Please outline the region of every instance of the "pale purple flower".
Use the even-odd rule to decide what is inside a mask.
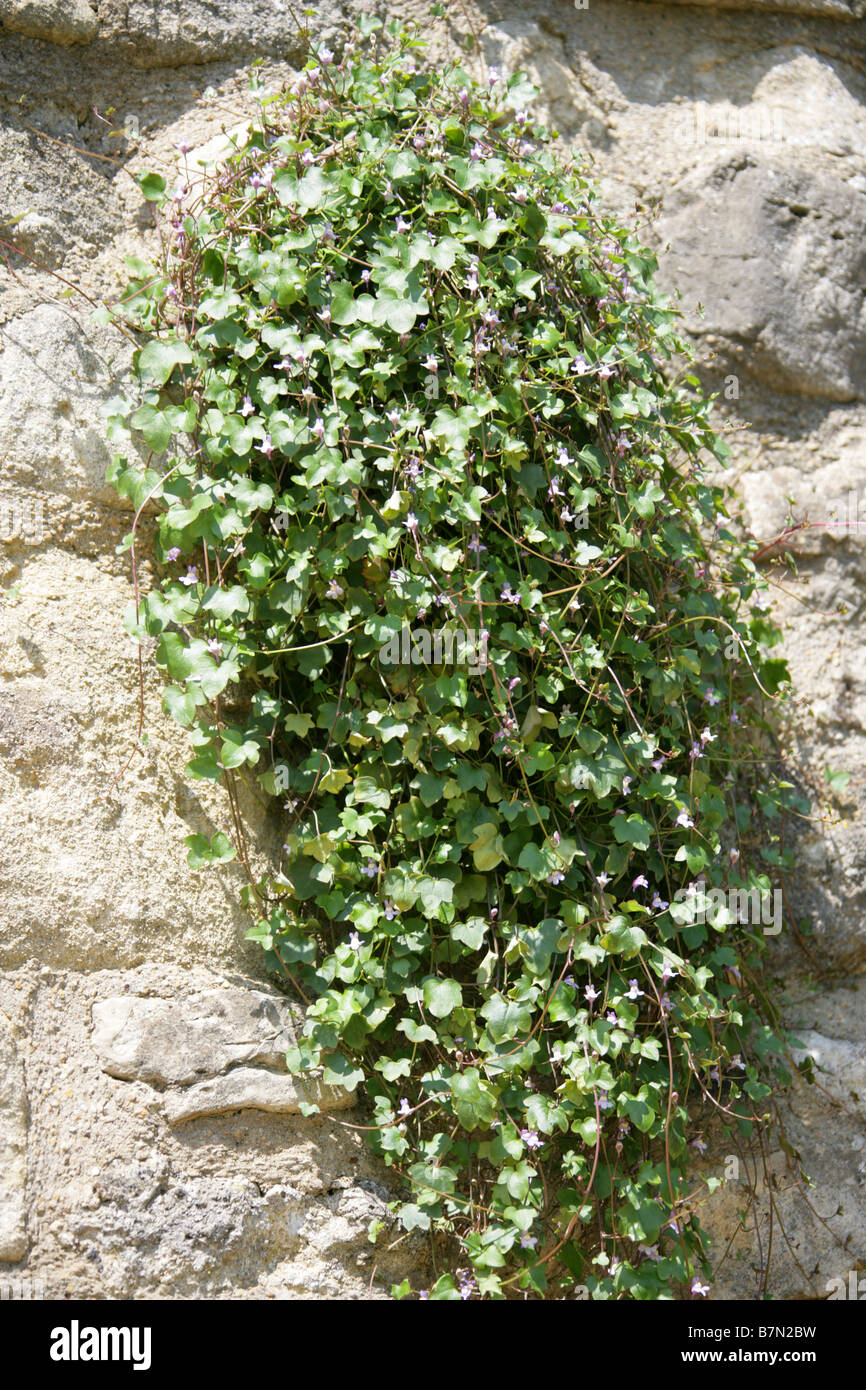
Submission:
[[[402,1116],[409,1116],[412,1112],[412,1108],[407,1098],[401,1098],[401,1099],[398,1113]]]
[[[264,166],[261,172],[255,172],[251,175],[250,182],[251,186],[258,190],[272,187],[274,173],[274,169],[273,165],[269,164]]]
[[[175,562],[180,556],[181,552],[178,547],[171,547],[166,554],[166,560],[169,562]]]
[[[695,1277],[692,1282],[691,1289],[692,1294],[698,1296],[705,1296],[710,1290],[710,1286],[701,1283],[699,1278]]]
[[[321,417],[317,417],[311,429],[312,434],[321,440],[323,440],[325,435],[325,425],[323,420]]]
[[[555,870],[548,876],[546,881],[553,886],[557,886],[565,877],[564,873],[558,870]]]
[[[244,396],[242,404],[239,412],[242,416],[246,417],[255,412],[255,407],[249,396]]]
[[[520,1247],[524,1249],[534,1249],[537,1245],[538,1242],[537,1237],[533,1236],[528,1233],[522,1233],[520,1240]]]
[[[686,810],[682,809],[677,817],[676,822],[677,825],[683,828],[693,828],[695,823],[692,818]]]
[[[529,1129],[524,1129],[520,1131],[520,1137],[529,1149],[536,1149],[542,1147],[544,1142],[540,1137],[536,1131]]]
[[[634,1001],[643,996],[644,992],[639,988],[637,979],[631,979],[629,982],[629,989],[626,996],[629,1000]]]
[[[669,964],[666,960],[662,965],[661,976],[662,982],[666,982],[670,979],[675,977],[679,972]]]
[[[269,434],[264,434],[262,441],[257,447],[257,449],[270,459],[271,456],[274,451],[274,447]]]
[[[181,577],[181,583],[188,587],[192,586],[198,582],[198,573],[196,567],[189,566],[186,575]]]
[[[600,992],[595,989],[592,984],[588,984],[584,990],[584,996],[589,1004],[591,1003],[600,996]]]
[[[384,913],[386,920],[393,920],[398,914],[396,907],[392,900],[386,899],[384,903]]]
[[[221,658],[223,653],[223,648],[222,644],[219,640],[212,638],[207,643],[207,649],[210,654],[216,658]]]
[[[632,883],[632,888],[643,887],[650,887],[647,879],[644,874],[639,874]]]
[[[414,513],[410,512],[408,515],[404,524],[412,534],[416,533],[418,528],[418,520]]]
[[[654,909],[662,911],[667,909],[669,906],[669,902],[662,899],[658,893],[656,892],[653,897],[651,905]]]
[[[351,949],[357,951],[361,945],[361,937],[357,932],[353,931],[349,937],[349,945]]]

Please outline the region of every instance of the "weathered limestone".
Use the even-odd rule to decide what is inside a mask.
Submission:
[[[115,996],[97,1002],[93,1009],[93,1045],[105,1072],[115,1077],[174,1087],[165,1094],[164,1111],[170,1124],[236,1110],[254,1109],[272,1113],[299,1114],[303,1104],[314,1104],[324,1111],[348,1108],[357,1103],[353,1094],[325,1085],[317,1073],[303,1079],[285,1075],[285,1053],[296,1041],[293,1011],[287,1000],[259,990],[229,987],[171,998]]]
[[[295,1041],[292,1007],[278,996],[253,989],[232,988],[211,990],[174,998],[114,996],[93,1005],[93,1044],[105,1071],[112,1076],[161,1084],[184,1084],[218,1076],[240,1063],[257,1063],[285,1070],[284,1054]]]
[[[25,1193],[27,1129],[28,1110],[23,1066],[12,1025],[5,1015],[0,1014],[0,1261],[19,1261],[27,1250]]]
[[[175,1125],[190,1120],[237,1110],[256,1110],[280,1114],[299,1114],[303,1105],[317,1105],[323,1112],[350,1108],[358,1102],[352,1094],[325,1085],[317,1074],[311,1074],[309,1079],[271,1073],[253,1068],[241,1067],[214,1079],[201,1082],[182,1091],[168,1092],[165,1101],[165,1113],[169,1123]]]
[[[88,43],[97,35],[99,24],[95,9],[83,0],[0,0],[0,27],[34,38],[64,45]]]
[[[775,390],[842,401],[866,398],[866,310],[862,290],[866,269],[866,194],[833,176],[791,168],[742,148],[723,158],[710,170],[691,175],[676,188],[656,229],[661,241],[672,245],[664,266],[664,281],[682,293],[687,326],[695,338],[715,337],[715,351],[735,370],[745,371]]]

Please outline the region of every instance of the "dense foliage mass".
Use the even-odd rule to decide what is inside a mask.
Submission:
[[[140,186],[157,207],[165,251],[157,267],[136,264],[125,312],[148,339],[136,357],[140,396],[118,407],[115,431],[138,430],[158,459],[142,470],[128,449],[112,465],[115,485],[138,506],[158,502],[159,579],[128,622],[167,673],[164,707],[193,737],[188,774],[227,786],[227,834],[189,837],[192,867],[236,857],[249,868],[236,779],[279,799],[285,854],[277,870],[244,889],[257,921],[251,931],[307,1004],[305,1034],[288,1065],[364,1092],[373,1147],[407,1181],[402,1227],[431,1232],[445,1270],[428,1292],[437,1299],[585,1291],[591,1298],[667,1298],[704,1292],[707,1267],[697,1206],[707,1187],[686,1179],[687,1158],[711,1114],[747,1120],[762,1110],[777,1039],[753,1008],[765,925],[733,918],[712,888],[767,889],[780,854],[772,828],[786,790],[763,772],[757,801],[747,789],[767,697],[784,679],[753,564],[727,524],[723,494],[702,476],[704,452],[722,453],[689,378],[677,385],[675,315],[653,288],[654,258],[597,206],[592,186],[526,114],[534,93],[523,75],[477,87],[461,69],[424,70],[409,34],[385,46],[372,18],[341,63],[319,51],[287,92],[261,96],[261,115],[214,174],[174,195],[152,174]]]

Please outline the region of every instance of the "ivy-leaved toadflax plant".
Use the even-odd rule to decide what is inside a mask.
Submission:
[[[753,1125],[783,1074],[784,1038],[759,1009],[763,928],[704,900],[711,888],[768,893],[765,825],[792,796],[768,761],[768,711],[788,676],[759,597],[762,582],[703,463],[724,456],[692,377],[679,378],[676,316],[653,287],[654,260],[628,228],[603,213],[578,159],[566,162],[531,116],[534,90],[523,75],[477,85],[457,66],[429,70],[418,37],[368,16],[343,59],[319,50],[287,90],[268,97],[223,164],[174,197],[155,174],[140,179],[162,225],[164,253],[157,266],[135,265],[125,308],[142,334],[135,395],[117,415],[116,430],[138,430],[153,453],[146,470],[118,455],[111,477],[135,506],[157,502],[159,578],[128,619],[133,636],[156,639],[166,712],[191,733],[190,776],[226,786],[225,830],[189,839],[191,865],[249,863],[237,789],[240,779],[272,798],[283,827],[281,861],[243,889],[261,946],[306,1007],[304,1032],[288,1064],[359,1092],[373,1147],[404,1183],[399,1223],[430,1234],[440,1273],[424,1291],[400,1285],[398,1296],[660,1299],[703,1295],[710,1272],[698,1209],[708,1188],[686,1171],[703,1125],[716,1112]]]

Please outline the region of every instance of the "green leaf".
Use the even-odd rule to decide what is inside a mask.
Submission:
[[[187,364],[193,362],[193,353],[189,345],[178,340],[153,340],[143,347],[137,357],[137,370],[144,380],[150,381],[163,386],[177,366],[182,363]]]
[[[649,1132],[656,1120],[655,1111],[647,1104],[645,1100],[634,1097],[626,1097],[624,1101],[624,1110],[633,1124],[643,1133]]]
[[[831,789],[835,794],[839,794],[844,790],[851,778],[852,773],[841,770],[834,770],[829,767],[825,768],[825,777]]]
[[[531,1010],[528,1005],[510,1000],[495,992],[479,1011],[486,1021],[488,1032],[495,1043],[513,1041],[528,1033],[531,1023]]]
[[[463,1128],[470,1131],[479,1128],[488,1128],[495,1117],[497,1108],[496,1095],[483,1080],[477,1068],[471,1067],[451,1078],[450,1084],[455,1104],[455,1111]]]
[[[185,837],[185,843],[189,848],[188,861],[191,867],[196,870],[210,864],[229,862],[237,857],[237,851],[223,832],[218,832],[209,840],[205,835],[195,834]]]
[[[339,1087],[349,1091],[354,1091],[364,1080],[364,1071],[355,1065],[342,1053],[335,1052],[327,1055],[324,1059],[323,1079],[327,1085]]]
[[[634,813],[625,817],[621,816],[614,817],[611,823],[615,838],[620,844],[630,844],[641,851],[649,848],[652,831],[652,826],[638,814]]]
[[[604,934],[600,937],[600,943],[604,950],[613,953],[622,954],[627,958],[632,956],[648,943],[648,938],[645,932],[639,927],[631,924],[626,916],[618,916],[611,919]]]
[[[163,201],[166,195],[166,183],[163,177],[154,173],[142,172],[135,176],[144,197],[149,201],[158,202]]]
[[[250,599],[243,586],[235,585],[227,589],[223,589],[213,586],[207,589],[202,600],[202,608],[213,613],[216,617],[227,619],[236,614],[247,614],[250,609]]]
[[[462,1005],[462,991],[457,981],[428,976],[422,983],[423,998],[426,1009],[436,1018],[445,1018]]]

